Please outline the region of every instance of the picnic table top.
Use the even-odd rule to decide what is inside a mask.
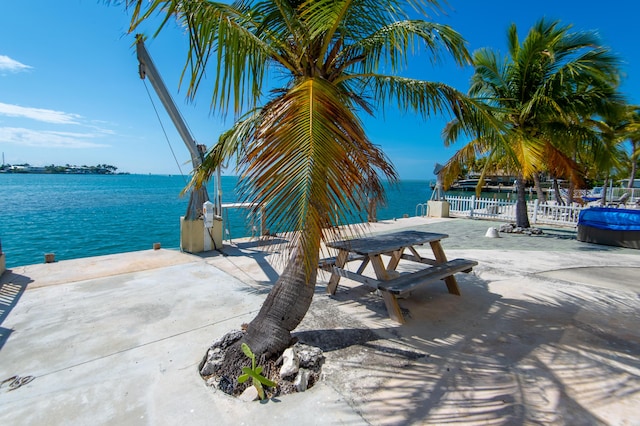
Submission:
[[[412,246],[438,241],[449,236],[446,234],[409,230],[385,234],[381,234],[370,237],[358,238],[327,243],[326,246],[367,256],[391,252]]]

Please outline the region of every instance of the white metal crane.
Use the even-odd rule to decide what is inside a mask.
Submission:
[[[144,37],[140,34],[136,34],[136,48],[139,65],[139,74],[142,79],[148,78],[186,146],[190,153],[194,171],[202,164],[206,146],[197,144],[177,108],[144,44]],[[210,247],[209,243],[213,241],[213,248],[221,247],[221,236],[214,237],[209,230],[204,229],[204,244],[199,244],[203,241],[197,236],[200,232],[197,226],[183,226],[181,221],[181,247],[190,252],[197,252],[206,250]],[[206,188],[203,184],[202,188],[191,190],[187,211],[184,217],[184,221],[196,225],[203,219],[203,204],[210,200]],[[218,168],[216,175],[216,181],[215,213],[219,219],[222,211],[221,198],[220,169]],[[210,242],[207,236],[207,232],[212,237]],[[189,235],[195,232],[195,236]]]
[[[139,72],[141,79],[148,78],[185,144],[191,156],[192,165],[194,170],[202,164],[204,152],[206,151],[206,146],[197,144],[177,108],[144,44],[143,35],[139,34],[136,37],[136,46],[137,56],[139,63]],[[204,185],[200,189],[191,191],[190,199],[185,218],[187,220],[195,220],[202,216],[202,204],[210,199]],[[216,209],[219,215],[220,210],[220,206],[216,205]]]

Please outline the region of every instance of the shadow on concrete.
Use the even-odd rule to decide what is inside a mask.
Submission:
[[[356,301],[367,309],[352,310],[348,295],[325,299],[312,313],[313,321],[324,328],[301,331],[295,334],[301,341],[323,348],[336,375],[337,387],[346,394],[355,396],[355,409],[362,409],[365,420],[373,424],[444,424],[464,422],[474,424],[607,424],[602,407],[615,406],[621,398],[640,394],[640,333],[631,330],[636,319],[637,302],[625,300],[625,296],[602,293],[582,294],[580,288],[564,287],[547,292],[533,291],[525,298],[506,298],[490,291],[488,282],[474,276],[458,277],[463,292],[463,297],[450,296],[441,285],[426,286],[399,303],[410,312],[411,319],[405,325],[367,328],[357,318],[380,315],[385,306],[374,293],[361,293]],[[338,304],[341,309],[332,308],[330,301]]]
[[[607,408],[640,397],[640,333],[637,328],[638,299],[618,293],[587,291],[584,286],[545,281],[542,277],[511,277],[489,282],[474,275],[457,274],[462,297],[449,295],[445,285],[438,283],[422,287],[399,303],[409,321],[404,326],[390,322],[382,299],[365,286],[341,284],[335,296],[320,295],[326,289],[320,280],[312,306],[300,327],[293,333],[297,340],[322,348],[327,359],[323,372],[329,381],[370,424],[444,424],[449,423],[502,424],[607,424],[615,411]],[[444,243],[459,248],[484,248],[503,249],[615,251],[619,249],[575,241],[575,230],[552,230],[541,236],[510,236],[500,239],[483,239],[483,231],[491,224],[451,221],[420,227],[451,235]],[[268,265],[265,253],[257,250],[251,254],[238,253],[243,256],[260,256],[261,269]],[[630,418],[630,414],[620,414],[620,418]]]
[[[390,333],[393,329],[382,329],[374,330],[366,328],[353,328],[351,329],[333,329],[311,330],[294,333],[295,337],[302,343],[320,348],[324,352],[338,351],[349,348],[353,346],[361,346],[369,349],[373,351],[380,351],[409,360],[415,360],[427,356],[426,353],[398,348],[388,348],[381,344],[373,343],[385,339],[380,334],[381,332]]]
[[[268,250],[270,246],[275,250],[277,250],[284,244],[288,243],[289,241],[285,239],[278,237],[268,236],[263,238],[247,241],[243,241],[235,243],[232,247],[235,247],[239,249],[246,249],[259,248],[266,249]],[[230,247],[229,245],[224,247]],[[225,249],[222,250],[225,251]]]
[[[8,270],[0,276],[0,351],[8,339],[13,330],[1,326],[12,310],[17,304],[22,295],[26,289],[28,284],[34,281],[31,278],[14,273],[12,270]]]
[[[277,280],[279,276],[278,272],[270,262],[274,262],[273,255],[279,253],[288,241],[280,238],[270,238],[262,240],[243,241],[232,245],[225,245],[221,250],[199,253],[197,255],[205,259],[211,258],[219,256],[223,256],[228,263],[234,265],[235,270],[233,274],[245,281],[253,282],[262,286],[266,286],[267,292]],[[251,276],[241,277],[236,271],[244,271],[248,266],[244,263],[247,259],[251,259],[251,265],[256,265],[263,273],[266,279],[258,280]],[[280,259],[282,263],[286,259]]]

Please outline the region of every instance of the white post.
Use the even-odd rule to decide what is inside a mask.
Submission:
[[[260,217],[260,235],[263,236],[267,234],[267,231],[265,217],[265,210],[264,206],[261,206],[260,209],[259,213]]]
[[[470,218],[473,218],[475,205],[476,201],[476,197],[474,194],[471,198],[470,209]]]
[[[537,222],[537,216],[539,204],[539,200],[536,198],[534,201],[533,217],[532,220],[533,224],[536,224]]]
[[[220,165],[216,170],[216,177],[215,200],[215,214],[222,217],[222,195],[221,174],[221,170]]]
[[[204,251],[208,251],[212,250],[212,242],[213,238],[211,234],[211,229],[213,228],[214,214],[214,204],[207,200],[203,205],[203,217],[204,221],[203,236],[203,247]]]

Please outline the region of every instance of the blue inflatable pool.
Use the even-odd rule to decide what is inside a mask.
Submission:
[[[578,232],[577,239],[584,242],[640,249],[640,210],[598,207],[586,209],[580,212],[578,223]]]

